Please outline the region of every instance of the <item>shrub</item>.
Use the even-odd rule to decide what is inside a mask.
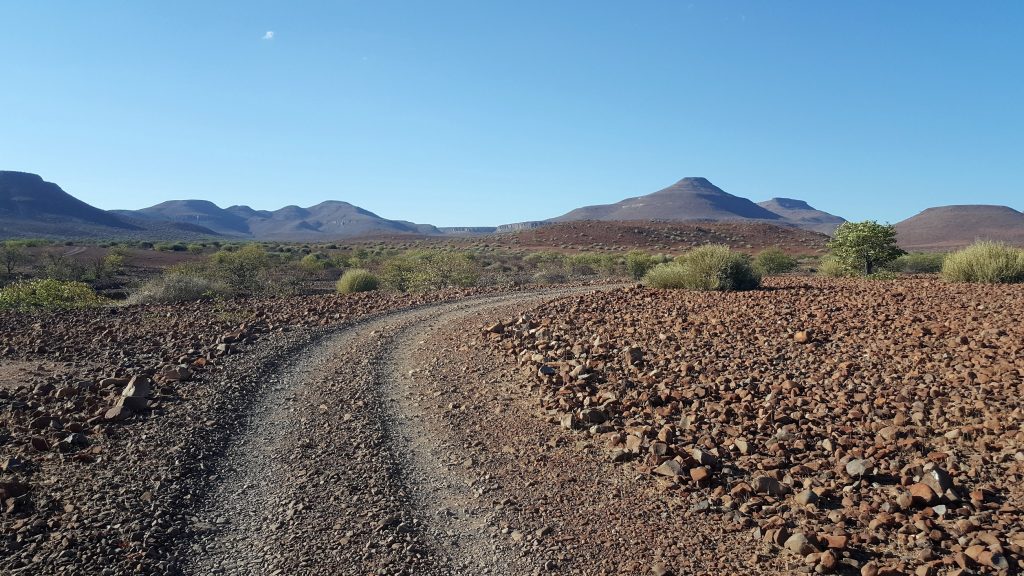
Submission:
[[[709,245],[694,249],[677,258],[674,263],[662,264],[653,268],[643,277],[647,284],[657,288],[734,291],[755,289],[760,286],[761,277],[754,269],[747,255],[733,252],[725,245]]]
[[[941,272],[943,278],[948,281],[957,282],[990,283],[1015,283],[1024,282],[1024,249],[1016,248],[1003,243],[982,241],[948,255],[944,260]]]
[[[309,273],[316,273],[324,270],[329,266],[329,261],[323,256],[316,254],[308,254],[299,261],[299,267]]]
[[[942,253],[911,253],[899,257],[888,265],[888,268],[894,271],[912,274],[921,274],[940,273],[946,254]]]
[[[215,280],[194,269],[170,269],[161,276],[149,280],[128,298],[128,304],[155,303],[173,303],[229,296],[232,292],[226,284]]]
[[[652,287],[662,289],[680,289],[689,288],[689,278],[688,273],[683,266],[677,263],[669,263],[656,266],[649,270],[642,280],[645,284]]]
[[[654,267],[656,263],[653,258],[649,255],[639,251],[631,251],[625,255],[625,264],[628,275],[635,280],[640,280]]]
[[[344,273],[337,283],[337,292],[344,294],[372,291],[377,289],[379,285],[379,280],[374,274],[364,269],[350,269]]]
[[[242,247],[232,251],[222,250],[212,255],[209,259],[207,264],[211,277],[226,284],[233,293],[240,295],[249,295],[264,292],[267,288],[268,280],[267,276],[272,264],[269,256],[261,245],[255,244],[247,244]]]
[[[419,292],[450,287],[466,287],[475,285],[479,277],[479,266],[470,255],[444,251],[415,251],[392,257],[385,262],[381,269],[382,281],[389,288],[403,292],[410,291]]]
[[[778,247],[772,247],[762,251],[754,258],[753,265],[758,272],[763,275],[775,275],[793,271],[797,268],[798,264],[796,259],[788,255]]]
[[[24,311],[47,310],[62,310],[95,307],[102,305],[105,301],[100,297],[86,284],[79,282],[63,281],[52,279],[41,279],[17,282],[0,289],[0,309],[11,309]]]
[[[579,254],[570,256],[566,260],[566,268],[570,276],[593,276],[597,274],[602,265],[602,261],[601,256],[590,254]]]
[[[181,242],[172,243],[166,242],[161,242],[153,245],[153,249],[157,251],[178,251],[178,252],[187,250],[187,245]]]
[[[849,277],[857,274],[848,268],[839,260],[831,256],[825,256],[820,259],[817,271],[819,275],[827,277]]]
[[[51,252],[46,254],[42,268],[42,274],[45,278],[64,282],[75,281],[80,281],[86,278],[86,268],[84,264],[60,253]]]

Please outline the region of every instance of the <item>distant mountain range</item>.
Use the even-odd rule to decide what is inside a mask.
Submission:
[[[588,221],[745,222],[800,228],[831,235],[845,219],[816,209],[799,199],[775,198],[759,203],[726,192],[702,177],[685,178],[662,190],[610,204],[581,207],[549,220],[523,222],[494,227],[441,227],[385,218],[343,201],[328,201],[306,208],[291,205],[270,212],[240,205],[222,208],[206,200],[172,200],[139,210],[101,210],[77,199],[36,174],[0,170],[0,239],[21,237],[184,240],[212,238],[296,241],[327,241],[369,236],[404,234],[426,236],[449,234],[483,234],[522,231],[555,223]],[[1024,214],[1006,206],[973,205],[930,208],[896,225],[900,242],[907,250],[944,250],[969,244],[976,239],[994,239],[1024,245]]]
[[[247,206],[232,206],[226,209],[204,200],[182,200],[168,201],[145,209],[103,211],[78,200],[53,183],[45,182],[39,175],[0,170],[0,239],[23,237],[70,238],[182,239],[215,238],[302,241],[329,240],[385,234],[437,235],[443,233],[434,226],[387,219],[345,202],[327,201],[308,208],[289,206],[273,211],[255,210]]]
[[[294,241],[365,236],[377,234],[416,234],[429,235],[442,234],[435,226],[386,219],[366,210],[342,201],[326,201],[308,208],[289,206],[273,211],[255,210],[247,206],[234,206],[223,208],[205,200],[181,200],[166,202],[136,211],[113,211],[118,215],[144,221],[188,223],[203,227],[219,235],[261,239]]]

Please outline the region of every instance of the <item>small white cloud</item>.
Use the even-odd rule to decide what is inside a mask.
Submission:
[[[267,40],[268,41],[273,40],[275,36],[275,32],[273,31],[266,31],[264,35],[262,37],[263,40]]]

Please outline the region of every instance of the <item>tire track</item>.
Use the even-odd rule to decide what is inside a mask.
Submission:
[[[245,420],[219,469],[219,480],[198,514],[188,574],[453,574],[472,573],[517,574],[516,559],[492,541],[493,535],[484,529],[494,516],[476,500],[481,494],[471,473],[471,456],[461,451],[416,401],[417,368],[409,353],[428,329],[497,307],[526,307],[556,296],[581,291],[573,289],[478,298],[392,313],[348,327],[313,343],[272,374],[251,376],[266,379],[265,393]]]

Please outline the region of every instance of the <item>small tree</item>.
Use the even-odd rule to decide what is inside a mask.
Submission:
[[[829,252],[837,262],[850,271],[862,271],[868,275],[873,274],[878,267],[892,261],[906,253],[896,245],[896,232],[894,226],[873,221],[863,221],[861,222],[846,222],[840,225],[827,245]]]
[[[13,276],[16,268],[31,261],[25,248],[20,244],[12,241],[8,241],[0,245],[0,258],[6,270],[7,276]]]

